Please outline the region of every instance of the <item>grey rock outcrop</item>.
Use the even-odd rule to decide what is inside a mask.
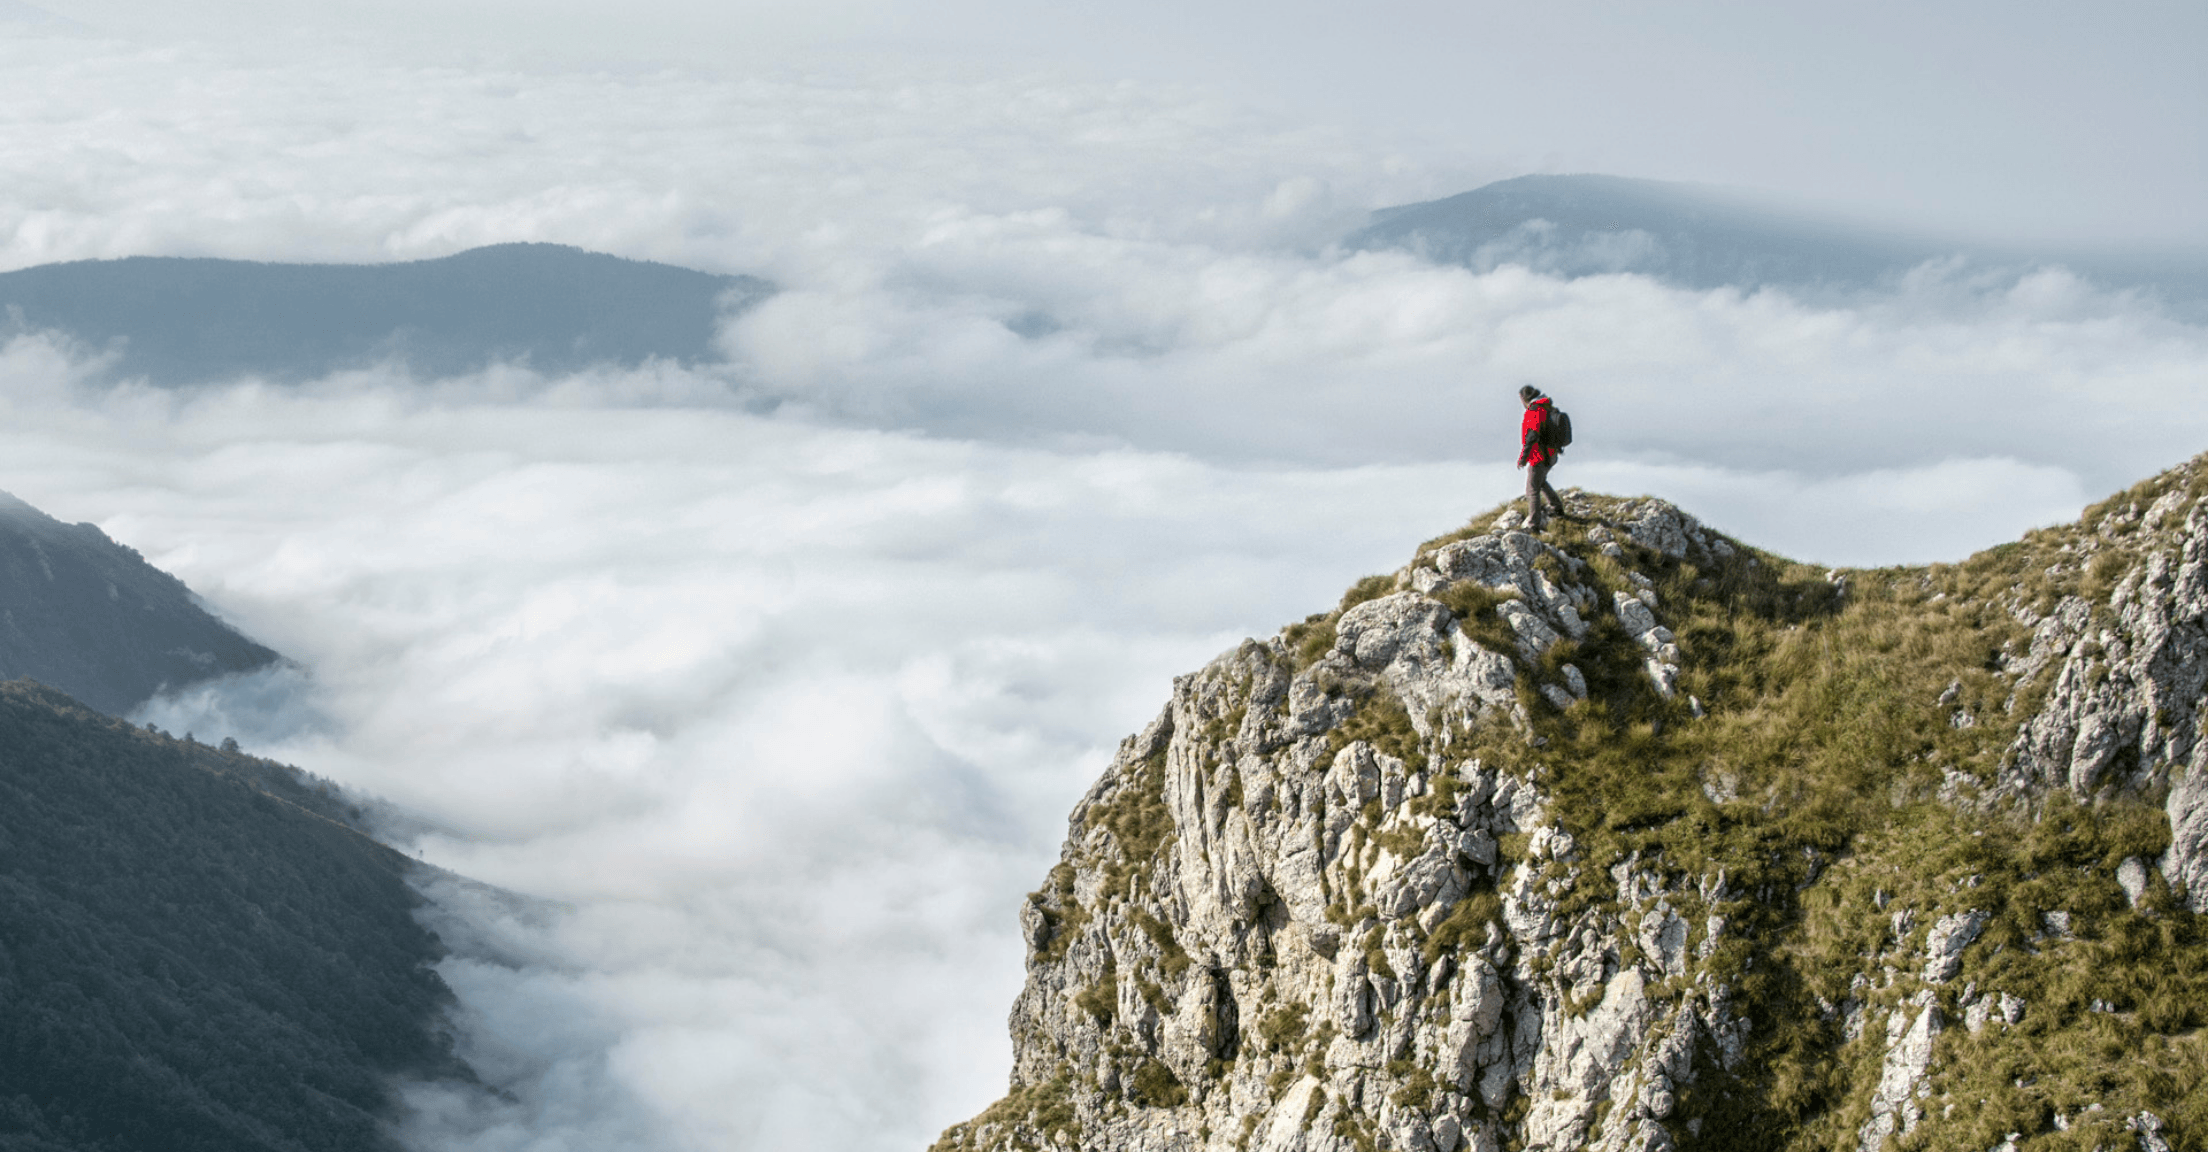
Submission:
[[[2123,572],[2104,605],[2072,594],[2036,620],[2029,650],[2013,663],[2017,687],[2008,704],[2017,709],[2036,691],[2045,698],[2022,725],[2001,785],[2011,796],[2064,788],[2081,797],[2164,787],[2172,838],[2158,869],[2197,912],[2208,912],[2208,742],[2201,738],[2201,719],[2208,706],[2208,503],[2177,482],[2149,505],[2111,511],[2076,547],[2080,565],[2121,546],[2146,558]],[[2173,474],[2180,480],[2191,480],[2197,461]],[[2145,891],[2143,872],[2126,889]]]
[[[1925,948],[1927,959],[1922,978],[1929,983],[1943,983],[1953,978],[1960,969],[1963,950],[1978,937],[1989,916],[1979,909],[1941,917],[1928,932]]]
[[[1650,681],[1667,692],[1662,656],[1678,651],[1649,595],[1614,602],[1575,578],[1585,563],[1527,534],[1506,529],[1439,546],[1395,579],[1399,590],[1346,608],[1335,622],[1333,644],[1299,668],[1287,637],[1248,643],[1176,684],[1172,702],[1119,756],[1078,808],[1057,881],[1021,911],[1032,975],[1013,1012],[1017,1084],[1043,1086],[1077,1075],[1095,1090],[1070,1092],[1083,1148],[1244,1147],[1282,1152],[1347,1152],[1371,1140],[1402,1149],[1662,1149],[1674,1146],[1664,1122],[1687,1086],[1738,1061],[1747,1025],[1730,1011],[1730,990],[1699,971],[1722,929],[1723,883],[1687,884],[1654,861],[1630,863],[1606,878],[1627,893],[1617,913],[1594,919],[1569,910],[1589,869],[1539,781],[1451,750],[1475,729],[1523,730],[1520,672],[1557,643],[1589,634],[1588,610],[1614,612],[1648,653]],[[1677,555],[1728,556],[1734,549],[1669,505],[1641,500],[1613,520],[1627,539]],[[1475,641],[1446,603],[1451,590],[1470,583],[1491,594],[1499,648]],[[954,1145],[1001,1146],[1012,1130],[982,1122],[947,1137]],[[1173,832],[1151,857],[1129,857],[1136,828],[1169,824]],[[1589,692],[1576,668],[1558,681],[1569,705]]]
[[[1924,1113],[1917,1099],[1932,1062],[1934,1040],[1942,1030],[1944,1022],[1929,990],[1889,1016],[1885,1058],[1873,1099],[1873,1116],[1862,1128],[1859,1152],[1876,1152],[1890,1135],[1910,1133]]]

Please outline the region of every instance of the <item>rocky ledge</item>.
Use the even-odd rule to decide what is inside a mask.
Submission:
[[[1020,910],[1030,977],[1010,1017],[1016,1055],[1008,1096],[939,1140],[937,1149],[1491,1152],[1498,1149],[2197,1147],[2208,1117],[2208,745],[2197,732],[2208,675],[2208,468],[2204,457],[2108,501],[2080,520],[1950,566],[1841,572],[1806,568],[1723,537],[1665,501],[1568,494],[1576,518],[1537,538],[1502,510],[1422,547],[1404,570],[1360,582],[1339,605],[1179,679],[1165,711],[1133,738],[1074,811],[1061,861]]]

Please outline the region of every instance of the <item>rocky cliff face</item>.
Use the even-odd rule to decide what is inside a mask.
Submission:
[[[1010,1017],[1016,1059],[1008,1097],[943,1136],[938,1149],[1491,1150],[1495,1149],[2200,1147],[2208,1112],[2208,742],[2198,737],[2208,661],[2208,457],[2052,529],[1956,565],[1855,572],[1814,571],[1728,541],[1662,501],[1571,496],[1577,520],[1536,538],[1507,510],[1426,545],[1401,572],[1360,582],[1337,609],[1241,647],[1189,677],[1075,809],[1061,863],[1021,910],[1030,978]]]

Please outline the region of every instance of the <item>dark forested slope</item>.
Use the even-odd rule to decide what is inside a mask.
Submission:
[[[91,524],[62,524],[13,496],[0,492],[0,679],[27,677],[58,688],[96,708],[121,715],[163,688],[267,666],[280,657],[206,612],[183,582],[145,562],[136,551],[113,541]]]
[[[450,993],[429,965],[442,953],[438,940],[414,921],[407,858],[312,810],[334,805],[296,770],[140,729],[85,709],[58,692],[17,680],[0,685],[0,1149],[45,1152],[147,1149],[170,1151],[385,1149],[393,1076],[465,1077],[437,1023]]]

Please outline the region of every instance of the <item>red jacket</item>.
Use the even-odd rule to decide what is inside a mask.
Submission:
[[[1543,396],[1538,398],[1525,410],[1521,431],[1521,452],[1518,459],[1519,466],[1553,463],[1556,454],[1540,444],[1540,431],[1543,421],[1553,407],[1550,397]]]

